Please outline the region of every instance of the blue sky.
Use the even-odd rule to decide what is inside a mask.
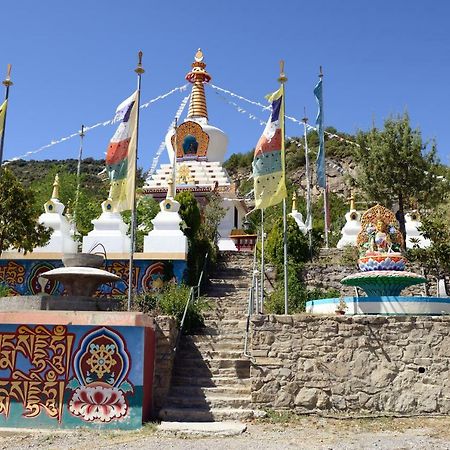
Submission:
[[[450,34],[448,30],[450,2],[407,0],[369,2],[360,0],[308,2],[297,0],[271,2],[266,0],[188,1],[173,0],[164,2],[150,0],[40,1],[16,0],[12,2],[2,1],[2,36],[0,42],[0,76],[9,62],[13,64],[12,80],[4,159],[21,155],[77,131],[81,124],[90,125],[111,118],[117,105],[135,89],[136,80],[134,72],[137,50],[143,49],[145,73],[142,82],[142,102],[146,101],[185,83],[184,79],[198,47],[203,49],[208,70],[213,78],[212,83],[256,101],[264,102],[264,95],[277,88],[278,62],[282,57],[286,62],[286,113],[301,118],[305,106],[311,122],[317,111],[312,91],[317,79],[319,65],[324,65],[324,85],[325,123],[345,132],[367,129],[374,121],[379,126],[388,115],[409,111],[413,126],[421,128],[424,139],[436,138],[441,161],[450,164],[449,108],[450,102]],[[252,149],[263,129],[259,123],[238,112],[212,90],[208,88],[207,95],[210,123],[223,129],[229,136],[229,154]],[[147,170],[184,95],[179,92],[141,111],[139,165]],[[115,127],[107,125],[86,133],[84,155],[102,158]],[[79,141],[75,138],[34,155],[36,159],[77,158]],[[267,113],[241,102],[241,106],[254,115],[266,119]],[[287,124],[287,135],[300,135],[303,129],[291,123]]]

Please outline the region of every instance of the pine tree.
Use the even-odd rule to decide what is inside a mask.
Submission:
[[[437,157],[435,142],[431,142],[430,149],[427,143],[423,141],[419,130],[411,128],[409,116],[405,112],[402,116],[392,117],[385,121],[383,130],[373,129],[367,133],[359,133],[358,140],[360,146],[356,151],[356,155],[358,167],[357,182],[360,188],[370,198],[390,208],[396,202],[398,206],[398,218],[402,235],[406,237],[405,224],[405,208],[411,206],[432,207],[442,201],[449,189],[448,180],[438,176],[440,166]]]

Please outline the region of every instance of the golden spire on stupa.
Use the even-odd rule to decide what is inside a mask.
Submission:
[[[201,117],[208,118],[205,94],[204,87],[204,83],[210,82],[211,77],[205,69],[206,65],[203,61],[203,52],[199,48],[195,56],[195,60],[192,64],[192,69],[186,76],[186,80],[193,84],[190,102],[189,111],[187,117]]]
[[[292,211],[296,211],[297,210],[296,203],[297,196],[295,191],[294,190],[292,197]]]
[[[59,189],[60,185],[59,180],[59,176],[58,172],[55,176],[54,182],[53,185],[53,190],[51,198],[54,199],[59,199]]]

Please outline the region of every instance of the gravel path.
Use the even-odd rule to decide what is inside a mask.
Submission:
[[[137,432],[104,432],[81,430],[66,432],[20,432],[0,431],[0,449],[81,449],[133,449],[214,450],[224,449],[229,450],[248,449],[265,450],[300,449],[331,449],[335,450],[356,449],[450,449],[450,418],[379,419],[355,420],[337,420],[312,417],[303,417],[286,423],[270,422],[249,423],[246,432],[239,436],[227,437],[174,436],[159,432],[155,426],[150,425]]]

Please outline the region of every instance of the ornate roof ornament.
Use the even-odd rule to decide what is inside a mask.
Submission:
[[[210,82],[211,77],[206,70],[206,65],[203,61],[204,57],[200,48],[195,55],[192,65],[192,69],[186,76],[186,80],[193,84],[190,102],[189,111],[187,117],[200,117],[208,119],[207,109],[204,88],[204,83]]]

